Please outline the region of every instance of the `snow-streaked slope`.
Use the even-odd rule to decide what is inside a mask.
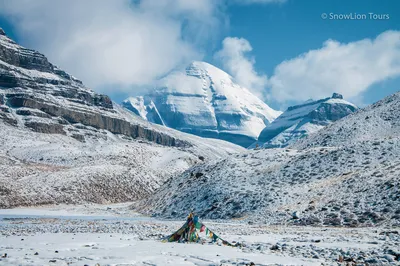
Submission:
[[[301,140],[293,146],[297,148],[303,148],[319,146],[345,146],[362,141],[372,141],[376,139],[397,137],[399,136],[400,120],[400,91],[372,105],[366,107],[359,111],[341,119],[323,129],[316,134],[312,135],[305,139]]]
[[[217,159],[245,149],[231,143],[214,139],[205,139],[145,121],[124,108],[113,103],[108,96],[98,94],[84,86],[82,82],[51,64],[44,55],[19,45],[9,38],[0,29],[0,208],[22,205],[33,205],[50,203],[107,202],[116,202],[134,200],[153,192],[163,181],[195,164]]]
[[[196,211],[200,216],[210,218],[241,217],[251,220],[282,224],[293,223],[355,226],[381,224],[399,224],[400,218],[400,92],[361,110],[331,124],[317,133],[303,139],[289,149],[278,149],[256,150],[222,159],[223,160],[193,167],[177,177],[168,181],[153,195],[144,201],[135,205],[138,210],[165,217],[183,217],[188,209]]]
[[[157,87],[149,93],[143,96],[129,98],[122,104],[127,108],[143,118],[149,121],[194,134],[205,137],[220,138],[246,147],[256,140],[261,130],[282,113],[274,110],[254,95],[247,89],[235,84],[231,76],[219,69],[205,62],[192,62],[185,70],[173,72],[159,81]]]
[[[354,104],[344,100],[340,94],[335,93],[331,98],[327,98],[316,101],[309,101],[306,103],[300,105],[289,107],[286,111],[270,124],[265,127],[258,138],[257,144],[265,148],[270,148],[285,147],[295,142],[299,139],[303,138],[323,128],[329,124],[354,112],[358,109]]]
[[[91,134],[84,143],[72,137],[56,134],[39,133],[6,124],[0,118],[0,208],[24,205],[32,205],[54,203],[74,203],[93,202],[102,203],[131,201],[145,196],[153,192],[168,178],[181,172],[194,165],[210,160],[215,160],[222,157],[243,150],[238,146],[218,140],[204,139],[176,131],[177,136],[192,144],[190,147],[168,147],[144,140],[128,138],[122,135],[115,135],[105,130],[96,133],[95,128],[91,131],[87,129],[75,129],[75,133],[84,135]]]

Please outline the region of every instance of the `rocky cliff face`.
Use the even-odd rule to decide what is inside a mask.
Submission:
[[[331,97],[315,101],[309,101],[303,104],[290,107],[280,116],[274,121],[263,129],[259,136],[257,144],[265,148],[285,147],[296,142],[296,141],[321,129],[335,121],[340,119],[354,112],[358,109],[355,105],[347,101],[343,100],[343,96],[335,92]]]
[[[112,102],[108,96],[95,93],[84,86],[82,82],[50,63],[44,55],[30,49],[25,48],[17,44],[6,36],[3,30],[1,30],[0,39],[0,118],[12,126],[24,126],[38,132],[70,135],[84,142],[88,135],[84,132],[78,132],[77,127],[92,127],[98,130],[106,130],[116,134],[122,134],[131,138],[141,138],[167,146],[183,146],[191,144],[184,141],[178,140],[172,136],[156,130],[147,128],[144,123],[135,123],[126,116],[119,109],[114,107]]]

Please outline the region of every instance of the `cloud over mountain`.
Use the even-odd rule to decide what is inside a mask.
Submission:
[[[306,100],[310,98],[321,98],[334,92],[344,93],[348,98],[356,97],[375,83],[400,75],[400,31],[385,31],[374,39],[365,39],[348,43],[343,43],[333,40],[328,40],[324,43],[322,48],[315,50],[311,50],[292,59],[280,63],[274,70],[274,74],[270,79],[270,87],[271,85],[270,97],[277,101],[282,102],[293,100]]]
[[[247,56],[247,52],[248,53],[252,51],[252,47],[248,40],[241,38],[232,37],[228,37],[223,40],[222,49],[215,54],[216,58],[221,61],[224,68],[227,71],[235,78],[236,82],[241,85],[249,89],[258,96],[262,98],[268,81],[267,76],[262,74],[257,73],[254,66],[255,62],[254,57]]]
[[[201,44],[206,40],[211,39],[221,19],[217,14],[218,5],[210,0],[199,1],[167,0],[154,1],[150,0],[136,1],[121,0],[105,1],[80,1],[76,0],[65,1],[39,0],[37,1],[0,1],[0,14],[10,18],[22,42],[26,45],[46,53],[57,64],[83,79],[88,84],[92,86],[115,84],[119,86],[138,85],[146,84],[161,75],[180,64],[202,57]]]

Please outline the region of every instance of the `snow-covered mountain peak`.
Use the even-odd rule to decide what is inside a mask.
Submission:
[[[196,76],[200,77],[209,76],[218,79],[232,80],[232,78],[229,74],[218,68],[206,62],[200,61],[194,61],[186,67],[186,74],[189,76]]]
[[[258,145],[262,145],[266,148],[284,147],[295,142],[299,139],[317,131],[329,124],[356,111],[358,108],[353,104],[343,99],[342,95],[337,93],[333,93],[332,97],[330,97],[314,101],[308,101],[302,104],[289,107],[285,112],[262,131],[258,139]]]
[[[123,102],[125,107],[147,120],[173,128],[205,137],[220,138],[244,146],[249,146],[257,137],[263,128],[282,113],[274,110],[253,94],[248,89],[236,84],[231,76],[217,67],[205,62],[194,61],[184,69],[175,71],[158,81],[156,88],[140,98],[129,98]]]

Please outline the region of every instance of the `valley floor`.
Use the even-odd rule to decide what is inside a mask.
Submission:
[[[129,204],[117,204],[115,205],[92,205],[80,206],[62,205],[33,208],[24,208],[0,210],[0,255],[7,253],[6,258],[0,258],[0,265],[97,265],[169,265],[252,265],[251,261],[256,265],[347,265],[400,265],[400,241],[399,228],[385,228],[381,227],[367,228],[292,227],[245,224],[238,220],[220,221],[202,221],[224,239],[243,243],[241,248],[213,245],[166,243],[159,241],[160,237],[172,233],[182,225],[185,221],[165,221],[142,216],[132,212],[129,208]]]

